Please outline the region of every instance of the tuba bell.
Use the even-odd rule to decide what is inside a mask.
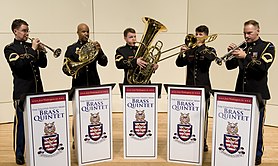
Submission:
[[[150,46],[157,33],[161,31],[167,31],[167,29],[164,25],[157,21],[148,17],[143,17],[142,19],[145,24],[145,30],[142,37],[140,43],[139,41],[139,46],[135,55],[135,58],[139,58],[142,57],[142,61],[143,60],[148,63],[146,67],[141,69],[138,65],[135,69],[132,69],[128,70],[127,76],[127,80],[129,84],[147,84],[149,81],[154,69],[153,68],[153,64],[154,64],[158,63],[161,53],[161,49],[163,45],[162,41],[158,41],[154,46]]]
[[[80,69],[96,60],[99,50],[96,46],[95,42],[89,39],[87,43],[85,44],[79,49],[75,53],[79,55],[79,62],[75,62],[70,59],[71,58],[65,57],[64,63],[62,69],[65,74],[69,76],[72,76],[75,80],[77,76]]]

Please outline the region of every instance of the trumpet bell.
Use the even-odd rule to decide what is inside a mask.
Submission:
[[[62,50],[59,48],[58,48],[54,50],[54,57],[57,58],[61,55]]]

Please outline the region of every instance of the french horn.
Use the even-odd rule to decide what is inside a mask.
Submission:
[[[97,47],[95,42],[89,39],[87,43],[85,44],[79,49],[75,52],[79,55],[79,62],[72,61],[70,58],[66,57],[65,56],[64,63],[62,69],[65,74],[69,76],[72,76],[75,80],[77,77],[78,73],[80,70],[80,69],[89,64],[95,61],[99,52],[99,50]]]

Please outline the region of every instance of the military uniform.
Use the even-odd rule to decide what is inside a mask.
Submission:
[[[96,60],[89,64],[81,68],[78,72],[76,79],[74,77],[72,80],[72,87],[87,86],[96,85],[100,85],[100,79],[97,71],[97,67],[96,65],[97,63],[102,66],[106,66],[108,64],[108,60],[106,56],[102,50],[100,50],[97,56]],[[66,51],[65,56],[75,62],[80,62],[79,60],[79,56],[77,51],[85,44],[88,42],[82,42],[78,40],[77,42],[69,46],[68,46]]]
[[[137,46],[129,46],[127,43],[125,46],[119,47],[116,51],[115,59],[116,67],[119,69],[124,69],[124,79],[123,83],[126,84],[128,84],[127,78],[127,74],[129,69],[135,69],[137,66],[137,59],[135,58],[135,54],[138,48]]]
[[[199,86],[204,86],[205,88],[206,104],[206,115],[205,120],[206,118],[205,127],[205,141],[204,151],[207,151],[208,149],[206,141],[207,135],[208,114],[208,110],[210,105],[210,94],[211,86],[209,74],[209,69],[213,60],[215,60],[216,56],[216,51],[214,48],[206,46],[204,43],[203,45],[187,50],[184,54],[180,54],[177,58],[176,60],[176,64],[178,67],[182,67],[187,66],[186,85]]]
[[[269,42],[264,41],[260,37],[257,41],[250,43],[246,43],[248,44],[244,50],[247,55],[246,55],[245,59],[238,59],[234,58],[226,62],[226,67],[229,71],[238,67],[239,67],[239,71],[235,91],[240,92],[251,92],[260,93],[262,97],[265,101],[270,99],[270,94],[267,81],[268,81],[268,71],[274,59],[275,53],[275,48],[273,44]],[[257,151],[256,156],[260,158],[263,154],[263,128],[264,120],[265,106],[260,109],[259,130],[258,134]]]
[[[209,74],[209,69],[211,65],[211,63],[216,57],[216,52],[214,48],[210,47],[208,47],[203,44],[199,47],[193,48],[195,49],[190,49],[183,54],[179,55],[176,60],[176,64],[178,67],[182,67],[187,66],[187,72],[186,85],[200,86],[204,86],[206,89],[206,98],[209,98],[209,92],[211,88],[211,86]]]
[[[20,157],[24,155],[25,143],[24,132],[23,113],[22,107],[19,107],[19,100],[24,94],[28,93],[32,93],[43,92],[43,87],[40,75],[40,67],[44,69],[47,65],[47,59],[45,53],[41,51],[36,51],[32,49],[32,44],[24,41],[19,41],[14,38],[14,42],[8,45],[4,49],[5,57],[11,69],[13,77],[13,85],[14,83],[13,95],[14,105],[16,110],[16,114],[14,120],[14,149],[17,157],[20,156]]]

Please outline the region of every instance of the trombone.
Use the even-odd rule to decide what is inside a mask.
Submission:
[[[247,39],[242,42],[236,47],[232,49],[223,56],[219,58],[216,58],[215,60],[217,64],[221,66],[223,61],[224,62],[225,62],[230,60],[234,58],[235,56],[231,53],[234,51],[240,48],[244,45],[246,46],[243,48],[242,47],[243,50],[247,48]]]
[[[60,48],[54,49],[43,43],[41,43],[44,47],[48,48],[52,53],[53,51],[53,55],[56,59],[57,58],[59,57],[61,53],[61,49]],[[29,40],[33,41],[34,39],[29,37]]]
[[[165,53],[180,47],[184,45],[185,45],[189,48],[191,49],[196,47],[199,40],[200,41],[205,40],[204,44],[205,43],[207,43],[213,41],[217,38],[218,34],[213,34],[209,36],[206,36],[198,38],[194,35],[192,34],[188,34],[185,39],[185,44],[182,44],[169,49],[161,52],[161,54]],[[163,58],[158,61],[159,62],[167,59],[177,55],[181,53],[179,52],[173,54]]]

